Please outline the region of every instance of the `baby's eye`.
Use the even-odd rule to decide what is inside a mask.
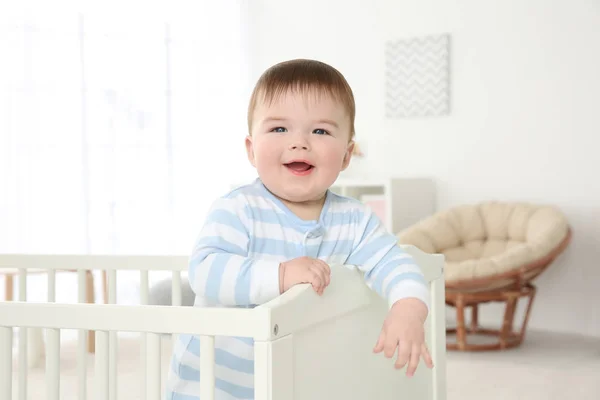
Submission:
[[[324,135],[329,134],[329,132],[323,129],[316,129],[312,132],[319,135]]]
[[[276,127],[272,129],[271,132],[279,132],[277,133],[285,132],[286,130],[286,128],[282,127]]]

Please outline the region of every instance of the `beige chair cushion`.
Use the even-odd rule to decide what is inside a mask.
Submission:
[[[436,214],[419,222],[398,234],[399,242],[403,244],[411,244],[426,252],[444,254],[446,258],[446,282],[483,278],[509,271],[544,257],[563,241],[568,233],[568,223],[565,217],[557,208],[551,206],[520,203],[485,202],[480,204],[459,206]]]

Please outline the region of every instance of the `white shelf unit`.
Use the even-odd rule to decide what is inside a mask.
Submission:
[[[396,234],[422,219],[434,213],[436,209],[435,187],[433,181],[427,178],[390,178],[377,180],[369,179],[359,179],[339,178],[330,189],[335,193],[360,200],[362,195],[382,195],[385,200],[386,208],[386,217],[384,223],[391,233]]]

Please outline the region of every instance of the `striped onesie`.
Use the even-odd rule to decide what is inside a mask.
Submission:
[[[412,258],[397,245],[397,238],[386,230],[374,213],[357,200],[341,196],[328,191],[319,221],[305,221],[296,216],[257,179],[252,183],[234,190],[214,202],[198,238],[189,262],[189,282],[196,295],[195,307],[255,307],[279,296],[279,266],[281,262],[304,256],[321,259],[330,265],[354,265],[363,272],[367,285],[388,300],[389,305],[402,298],[413,297],[421,299],[428,306],[428,289],[421,271]],[[215,396],[217,400],[253,399],[253,385],[254,352],[252,339],[236,337],[215,337]],[[191,335],[180,335],[174,344],[166,391],[165,400],[199,400],[199,338]]]

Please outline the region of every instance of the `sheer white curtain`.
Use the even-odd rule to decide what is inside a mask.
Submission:
[[[254,174],[245,157],[243,138],[246,133],[245,114],[250,88],[246,40],[245,12],[242,0],[215,0],[195,3],[192,8],[176,10],[123,10],[107,7],[90,12],[66,7],[32,11],[1,10],[6,17],[0,23],[0,216],[0,252],[50,253],[188,254],[210,203],[235,183],[251,179]]]

